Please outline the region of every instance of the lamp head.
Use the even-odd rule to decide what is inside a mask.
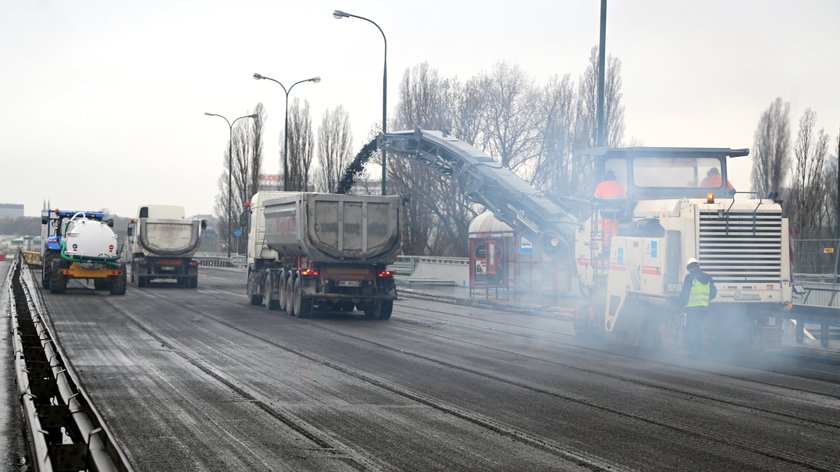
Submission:
[[[216,116],[213,114],[208,112],[204,112],[204,115],[209,116]]]
[[[340,10],[335,10],[333,14],[334,18],[339,19],[346,18],[350,16],[346,13]]]
[[[250,118],[255,119],[259,118],[257,114],[252,114],[247,116]]]
[[[311,82],[315,83],[319,83],[321,80],[322,79],[318,76],[315,77],[308,80],[312,81]]]
[[[261,74],[257,73],[254,73],[253,76],[254,79],[259,80],[264,78]]]

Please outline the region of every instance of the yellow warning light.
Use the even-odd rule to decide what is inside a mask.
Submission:
[[[713,193],[708,193],[706,197],[706,203],[708,204],[712,204],[715,202],[715,198]]]

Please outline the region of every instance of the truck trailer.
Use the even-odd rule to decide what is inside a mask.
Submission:
[[[315,309],[350,312],[356,309],[363,311],[368,318],[386,320],[390,318],[397,294],[393,274],[386,267],[395,260],[400,247],[400,227],[399,208],[401,200],[399,196],[368,196],[299,192],[259,192],[251,199],[249,236],[247,258],[247,294],[252,305],[265,305],[269,310],[280,309],[300,318],[309,317]]]
[[[196,288],[198,279],[198,262],[192,258],[199,246],[201,233],[206,227],[206,220],[186,219],[184,207],[171,205],[146,205],[139,208],[137,218],[130,221],[127,230],[128,241],[130,250],[131,282],[141,287],[145,287],[154,279],[175,280],[178,286],[186,288]]]

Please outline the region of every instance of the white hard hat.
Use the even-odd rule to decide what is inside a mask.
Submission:
[[[693,264],[697,264],[699,267],[699,261],[695,258],[691,257],[693,258],[689,258],[686,262],[686,266],[687,268]]]

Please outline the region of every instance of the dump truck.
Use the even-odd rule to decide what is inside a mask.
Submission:
[[[299,192],[259,192],[251,199],[247,265],[247,294],[252,305],[264,305],[270,310],[281,309],[301,319],[308,317],[316,310],[345,311],[361,310],[370,319],[386,320],[390,318],[397,294],[393,273],[386,267],[395,261],[400,247],[400,196],[368,196]]]
[[[42,244],[41,249],[42,271],[42,286],[52,293],[65,293],[69,279],[81,279],[92,280],[96,290],[109,290],[112,295],[124,295],[126,291],[126,267],[119,261],[122,248],[119,244],[116,234],[112,230],[113,220],[106,220],[103,212],[50,209],[42,212]]]
[[[140,207],[136,219],[132,219],[128,224],[127,233],[130,251],[131,282],[141,287],[147,287],[152,280],[175,280],[178,286],[186,288],[196,288],[198,280],[198,261],[192,258],[199,246],[201,233],[206,227],[206,220],[186,219],[184,207],[172,205],[146,205]]]

